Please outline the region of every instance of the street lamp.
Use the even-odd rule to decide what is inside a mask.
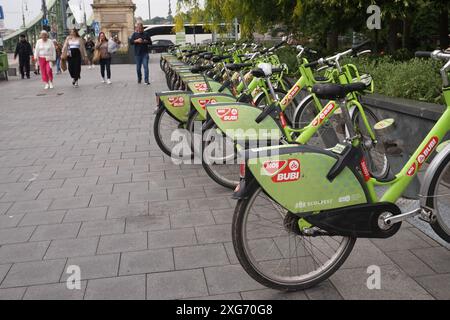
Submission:
[[[148,0],[148,4],[149,18],[149,22],[151,19],[151,9],[150,0]]]

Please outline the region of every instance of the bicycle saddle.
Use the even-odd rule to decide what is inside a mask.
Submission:
[[[259,68],[251,71],[251,73],[254,77],[258,78],[262,78],[270,76],[274,74],[281,73],[285,69],[281,68],[273,68],[271,69],[271,73],[268,73],[263,70],[260,68]]]
[[[208,65],[204,66],[196,66],[192,68],[191,69],[190,71],[195,74],[198,74],[203,72],[214,68],[214,65]]]
[[[366,84],[360,82],[345,85],[333,84],[317,84],[313,86],[312,91],[318,98],[330,100],[341,99],[346,97],[349,93],[354,92],[359,92],[364,90],[367,88]]]
[[[233,71],[239,71],[245,68],[251,67],[254,64],[250,63],[242,63],[238,64],[226,64],[225,67],[230,70]]]

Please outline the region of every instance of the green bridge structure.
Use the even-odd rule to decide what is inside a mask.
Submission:
[[[7,52],[12,52],[14,51],[20,35],[24,34],[33,46],[39,38],[39,34],[44,28],[45,22],[47,22],[49,30],[48,30],[52,39],[57,39],[60,43],[64,40],[68,33],[68,29],[71,25],[75,25],[76,22],[72,12],[68,4],[68,0],[46,0],[47,16],[47,21],[44,21],[44,14],[43,10],[31,21],[27,25],[4,37],[4,50]],[[86,34],[86,25],[90,25],[92,22],[90,18],[86,24],[80,27],[80,34]]]

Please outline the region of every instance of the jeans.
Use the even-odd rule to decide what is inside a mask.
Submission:
[[[59,57],[57,57],[56,62],[56,69],[57,73],[61,73],[62,69],[61,71],[61,58]]]
[[[149,55],[147,54],[143,54],[145,55],[139,55],[135,56],[136,61],[136,65],[137,75],[139,81],[142,81],[142,74],[141,70],[142,64],[144,67],[144,74],[145,78],[144,79],[147,84],[149,81]]]
[[[100,67],[101,75],[104,80],[105,77],[105,70],[106,68],[107,79],[111,79],[111,58],[106,58],[108,59],[100,59]]]

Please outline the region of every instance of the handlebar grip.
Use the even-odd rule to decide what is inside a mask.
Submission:
[[[312,68],[317,66],[318,64],[319,66],[319,61],[315,61],[310,63],[309,63],[305,65],[305,68]]]
[[[431,58],[432,54],[432,52],[424,51],[419,51],[415,52],[415,57],[420,58]]]

